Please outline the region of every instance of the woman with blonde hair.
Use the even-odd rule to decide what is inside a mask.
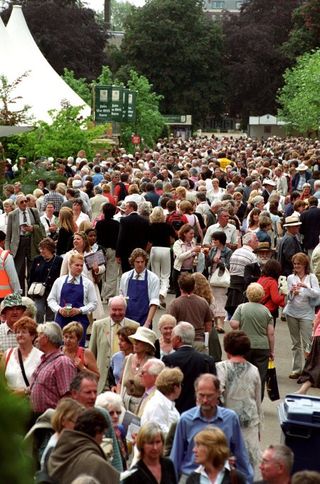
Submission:
[[[214,295],[211,287],[206,277],[202,273],[195,272],[192,276],[195,280],[194,294],[203,298],[207,301],[210,307],[212,315],[214,316],[216,308]],[[209,333],[208,338],[208,343],[209,355],[216,361],[220,361],[222,355],[221,346],[219,341],[218,332],[214,325],[213,326]]]
[[[223,431],[216,427],[212,427],[208,426],[203,430],[197,433],[194,439],[194,448],[193,450],[195,461],[199,466],[195,471],[191,473],[187,479],[186,484],[192,484],[213,483],[230,484],[235,483],[242,484],[246,484],[246,479],[239,471],[232,469],[227,464],[230,456],[230,452],[226,437]]]
[[[164,445],[164,436],[159,425],[153,422],[148,422],[140,428],[136,440],[136,445],[141,457],[136,464],[127,472],[122,482],[124,484],[140,484],[144,482],[150,484],[176,484],[177,482],[175,471],[172,461],[168,458],[163,457]]]
[[[264,390],[268,366],[269,358],[274,359],[274,331],[273,320],[271,312],[261,303],[265,296],[263,287],[257,283],[251,283],[248,287],[246,293],[249,302],[239,305],[231,318],[230,325],[233,330],[242,329],[250,339],[251,349],[246,356],[247,360],[258,368],[261,380],[261,387],[262,401],[264,396]]]
[[[77,227],[74,221],[72,209],[68,207],[61,207],[59,214],[59,230],[57,244],[57,255],[61,255],[65,253],[72,248],[73,236],[76,231],[77,231]]]
[[[85,345],[86,337],[86,331],[89,324],[89,320],[88,316],[97,308],[97,299],[94,285],[88,277],[82,277],[82,273],[84,264],[84,257],[81,253],[76,253],[71,255],[69,259],[68,274],[60,276],[55,281],[48,297],[48,305],[55,314],[55,320],[62,328],[72,321],[76,321],[80,322],[83,328],[83,336],[80,343],[81,347]]]
[[[160,360],[164,356],[171,354],[175,351],[173,348],[171,338],[173,328],[176,326],[177,322],[175,317],[169,314],[165,314],[160,317],[158,324],[158,329],[160,333],[160,338],[156,341],[155,345],[160,354]]]
[[[100,319],[104,317],[104,310],[102,305],[99,287],[100,277],[105,271],[105,264],[98,265],[98,263],[94,261],[90,270],[85,261],[83,268],[83,275],[90,279],[94,285],[96,296],[98,302],[96,310],[94,311],[93,318],[96,319]],[[60,275],[62,276],[67,274],[68,270],[69,260],[72,255],[77,254],[81,254],[85,257],[89,255],[94,253],[90,247],[87,235],[83,232],[77,232],[74,234],[73,241],[73,249],[69,251],[65,254],[61,268]],[[89,333],[91,332],[89,329]]]
[[[163,209],[160,207],[154,207],[150,216],[149,241],[151,245],[150,257],[151,269],[160,279],[160,292],[159,296],[160,300],[160,304],[164,309],[166,306],[165,298],[166,298],[169,286],[169,281],[171,270],[171,263],[170,248],[176,238],[175,231],[173,227],[165,221],[165,215]]]

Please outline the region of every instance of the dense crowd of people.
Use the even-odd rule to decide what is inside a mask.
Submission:
[[[128,154],[121,148],[88,159],[81,149],[76,158],[36,160],[35,166],[48,169],[48,180],[37,180],[33,193],[24,193],[23,182],[15,181],[16,168],[8,160],[0,220],[0,347],[3,373],[10,391],[29,401],[31,412],[26,438],[31,440],[36,471],[36,482],[66,483],[189,483],[244,483],[261,482],[273,484],[320,482],[315,472],[303,470],[291,478],[294,454],[286,445],[272,445],[262,453],[260,438],[263,415],[262,408],[269,362],[275,359],[276,322],[279,317],[287,322],[292,344],[292,368],[289,378],[297,380],[299,394],[306,394],[311,387],[320,387],[320,286],[320,141],[300,138],[258,140],[211,137],[160,139],[154,148]],[[219,334],[224,335],[222,352]]]

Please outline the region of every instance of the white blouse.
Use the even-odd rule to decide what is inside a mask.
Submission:
[[[14,389],[27,388],[23,378],[19,362],[18,355],[18,348],[14,348],[7,363],[5,372],[5,376],[9,387]],[[33,347],[31,351],[27,357],[23,362],[26,376],[29,382],[30,382],[31,377],[40,362],[43,352],[35,347]],[[7,349],[5,356],[7,357],[11,349]]]
[[[158,423],[163,433],[167,434],[169,430],[171,425],[179,420],[180,415],[178,411],[175,407],[175,403],[169,399],[163,394],[159,390],[155,390],[154,394],[146,404],[141,417],[141,426],[150,421]]]

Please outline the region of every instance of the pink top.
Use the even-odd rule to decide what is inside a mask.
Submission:
[[[314,337],[320,336],[320,324],[318,324],[316,328],[314,333]]]

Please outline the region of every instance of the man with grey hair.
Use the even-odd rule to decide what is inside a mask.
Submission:
[[[176,409],[181,413],[195,406],[196,403],[194,391],[194,383],[198,376],[203,373],[207,373],[216,374],[216,369],[214,359],[207,354],[196,351],[193,347],[195,336],[195,329],[189,322],[179,322],[179,324],[172,329],[172,342],[173,348],[177,351],[163,357],[163,361],[167,367],[179,367],[184,375],[183,384],[181,394],[176,401]]]
[[[206,224],[207,228],[210,226],[211,226],[217,222],[217,213],[222,206],[222,204],[221,200],[215,200],[211,203],[210,210],[207,214],[206,220]]]
[[[291,449],[285,445],[278,444],[280,445],[271,445],[264,451],[260,467],[261,473],[264,481],[257,481],[257,483],[266,484],[289,484],[291,481],[291,475],[294,459],[294,455]]]
[[[109,300],[109,316],[99,320],[97,320],[93,323],[91,336],[89,346],[89,348],[93,353],[96,359],[100,374],[98,386],[98,393],[101,393],[105,389],[109,366],[112,355],[119,351],[119,346],[117,333],[121,327],[128,327],[136,329],[140,326],[139,323],[131,319],[125,317],[126,309],[127,308],[126,299],[122,296],[115,296]]]
[[[206,232],[203,242],[205,244],[211,245],[212,241],[212,234],[217,231],[221,231],[225,233],[227,238],[226,246],[232,250],[236,250],[238,241],[237,238],[237,230],[235,225],[229,223],[229,212],[224,208],[220,208],[217,214],[217,222],[209,227]]]
[[[155,382],[158,376],[165,367],[165,363],[157,358],[150,358],[143,366],[140,373],[140,382],[145,389],[145,391],[143,395],[137,411],[137,416],[141,417],[146,404],[154,394],[156,389]]]
[[[31,403],[35,418],[50,408],[55,408],[61,398],[68,396],[71,382],[77,373],[77,369],[70,358],[63,353],[60,349],[62,342],[62,332],[60,326],[54,322],[46,322],[46,323],[38,325],[37,329],[38,337],[38,347],[44,353],[38,366],[32,376],[29,389]]]
[[[101,214],[102,208],[102,206],[109,200],[103,195],[102,194],[102,188],[99,186],[95,186],[94,189],[94,196],[90,199],[90,203],[92,215],[92,220],[93,220]]]
[[[255,253],[254,255],[254,251],[258,246],[258,240],[256,234],[252,232],[248,232],[242,237],[243,246],[235,250],[230,259],[230,286],[228,292],[228,296],[226,305],[226,309],[231,316],[239,304],[243,303],[243,292],[244,292],[246,283],[245,278],[245,270],[251,268],[251,272],[253,272],[255,268],[258,273],[259,271],[258,259]],[[254,280],[249,282],[255,282]]]

